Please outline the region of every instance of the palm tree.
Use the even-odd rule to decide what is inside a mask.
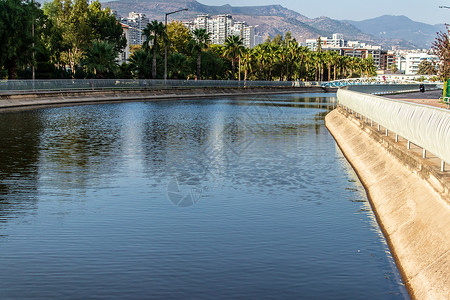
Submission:
[[[254,52],[249,49],[245,48],[244,48],[242,52],[241,62],[244,70],[244,80],[245,82],[248,78],[248,74],[252,72],[252,64],[254,60],[254,56],[253,54]]]
[[[283,81],[285,76],[287,82],[289,75],[289,67],[290,55],[289,48],[287,43],[282,43],[282,44],[279,49],[278,56],[278,58],[281,64],[282,68],[281,67],[280,81]],[[283,70],[285,66],[286,74],[283,74]]]
[[[143,49],[146,51],[150,51],[150,42],[153,42],[152,50],[153,50],[152,73],[152,78],[155,79],[156,77],[157,54],[159,46],[158,42],[161,37],[164,41],[166,40],[165,27],[163,23],[156,20],[151,21],[153,22],[148,23],[146,28],[144,28],[143,33],[146,37],[146,39],[143,45]]]
[[[267,44],[260,44],[255,47],[252,50],[254,58],[255,58],[258,64],[258,68],[259,70],[258,75],[258,79],[260,80],[264,78],[265,78],[265,67],[267,60],[268,53],[267,48]]]
[[[334,81],[336,77],[336,68],[338,53],[334,51],[331,52],[326,52],[324,58],[324,62],[326,63],[328,72],[328,81],[331,81],[332,67],[333,65],[334,67]]]
[[[278,44],[273,42],[268,45],[268,62],[269,72],[267,80],[271,80],[273,79],[272,76],[273,69],[275,65],[276,60],[280,57],[280,45],[278,45]]]
[[[187,60],[186,56],[180,53],[174,53],[171,54],[168,58],[169,72],[169,74],[171,74],[173,79],[179,79],[180,77],[184,77],[186,66],[186,60]]]
[[[333,51],[332,53],[331,51],[332,56],[331,58],[333,66],[333,80],[336,80],[337,78],[337,68],[339,67],[340,61],[341,56],[340,56],[338,52]]]
[[[287,47],[288,47],[288,60],[286,68],[287,70],[287,79],[288,81],[292,80],[293,75],[294,71],[295,62],[298,62],[298,65],[301,66],[304,58],[303,47],[299,46],[299,44],[294,40],[289,40]]]
[[[359,58],[357,57],[350,57],[347,62],[346,66],[345,66],[350,72],[350,73],[349,77],[352,78],[353,76],[354,71],[358,69],[359,67]]]
[[[115,72],[118,68],[117,62],[118,52],[114,49],[115,45],[104,41],[93,41],[91,46],[87,50],[85,54],[86,58],[82,61],[82,65],[86,67],[87,71],[93,73],[95,77],[103,78],[106,72]]]
[[[304,60],[305,70],[306,71],[305,76],[308,80],[310,77],[310,72],[313,67],[314,69],[315,63],[314,59],[315,55],[314,56],[315,52],[310,51],[306,51],[308,52],[305,52]]]
[[[367,79],[376,72],[376,67],[375,67],[373,58],[370,54],[369,57],[365,59],[363,59],[361,65],[362,65],[367,77]],[[362,77],[363,77],[362,73],[361,76]]]
[[[151,73],[150,75],[148,71],[151,69],[151,60],[149,54],[145,51],[141,49],[136,51],[131,54],[129,60],[131,68],[133,74],[138,76],[138,78],[142,79],[151,77]]]
[[[201,80],[201,58],[202,50],[206,48],[208,45],[210,41],[210,33],[207,32],[206,29],[201,28],[197,28],[192,32],[193,34],[193,49],[197,51],[197,74],[196,76],[198,80]]]
[[[238,58],[241,54],[243,50],[243,45],[242,40],[239,36],[233,35],[227,37],[224,44],[225,48],[224,55],[231,59],[232,65],[232,79],[234,80],[235,78],[235,74],[236,62]]]

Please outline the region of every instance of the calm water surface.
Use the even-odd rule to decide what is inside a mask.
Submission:
[[[110,104],[53,108],[0,114],[0,299],[97,299],[101,298],[116,299],[134,298],[147,299],[403,299],[408,297],[383,236],[375,220],[363,188],[324,125],[324,117],[336,99],[329,94],[286,95],[163,102]]]

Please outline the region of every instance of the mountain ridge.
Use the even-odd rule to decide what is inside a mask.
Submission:
[[[416,45],[422,48],[429,48],[436,37],[438,32],[446,28],[441,24],[433,25],[415,21],[403,15],[398,16],[392,15],[383,15],[378,17],[359,21],[343,20],[343,21],[353,25],[360,30],[376,37],[384,39],[391,39],[400,36],[407,41],[415,41]]]
[[[113,10],[116,11],[123,17],[127,16],[130,11],[145,13],[150,20],[155,19],[163,21],[165,13],[184,8],[188,8],[188,11],[184,11],[176,14],[176,19],[183,21],[192,21],[197,15],[202,14],[216,15],[221,14],[231,14],[235,20],[241,21],[245,21],[250,25],[254,26],[258,25],[257,31],[261,35],[265,37],[269,36],[273,37],[277,34],[283,34],[288,31],[299,41],[320,36],[330,36],[334,33],[342,33],[347,40],[357,40],[376,45],[381,45],[387,48],[394,46],[401,48],[416,48],[421,47],[430,40],[429,32],[431,28],[424,26],[426,29],[425,37],[429,39],[424,43],[419,39],[420,35],[413,35],[414,39],[404,40],[392,34],[383,36],[376,33],[374,35],[372,30],[368,30],[363,21],[337,20],[324,16],[316,18],[309,18],[296,11],[291,10],[280,5],[248,6],[241,6],[237,7],[227,4],[220,6],[210,6],[200,3],[195,0],[117,0],[119,1],[103,2],[102,4],[108,6]],[[169,21],[174,18],[169,15]],[[408,36],[409,32],[403,32]],[[405,17],[412,22],[409,18]]]

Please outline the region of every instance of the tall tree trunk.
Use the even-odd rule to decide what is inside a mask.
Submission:
[[[232,78],[230,79],[234,80],[235,78],[235,60],[236,59],[232,58]]]
[[[329,63],[328,66],[328,81],[331,81],[331,63]]]
[[[152,67],[152,78],[155,79],[156,79],[156,65],[157,61],[156,56],[156,47],[154,46],[153,54]]]
[[[5,66],[7,70],[8,74],[8,79],[16,79],[17,77],[17,59],[10,59],[6,61]]]
[[[319,75],[319,68],[317,64],[316,63],[315,70],[315,81],[318,81]]]
[[[199,49],[197,59],[197,80],[201,80],[201,49]]]
[[[286,81],[290,81],[290,77],[289,66],[289,62],[287,62],[286,65]]]

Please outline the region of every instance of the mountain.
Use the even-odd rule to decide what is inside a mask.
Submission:
[[[354,26],[364,33],[372,35],[381,39],[395,39],[400,37],[404,40],[420,48],[430,48],[437,35],[437,32],[445,30],[445,25],[440,24],[438,25],[431,25],[414,21],[405,16],[399,16],[386,15],[375,18],[361,21],[350,21],[348,20],[344,21]]]
[[[130,11],[145,13],[150,20],[155,19],[164,21],[165,13],[188,7],[188,11],[184,11],[176,14],[176,18],[183,21],[192,21],[197,15],[204,14],[214,15],[223,14],[231,14],[235,20],[242,21],[246,21],[249,25],[257,26],[257,33],[265,37],[269,36],[273,37],[278,34],[282,35],[289,30],[299,42],[304,42],[305,39],[316,38],[319,36],[330,36],[334,33],[342,33],[347,40],[357,40],[371,44],[378,45],[382,45],[389,49],[392,46],[397,46],[401,48],[417,48],[416,44],[397,38],[402,35],[385,36],[377,34],[373,35],[355,26],[352,21],[342,21],[331,19],[327,17],[309,18],[299,13],[279,5],[251,6],[234,7],[229,5],[217,6],[210,6],[202,4],[194,0],[117,0],[119,1],[104,2],[103,5],[109,7],[123,17],[127,16]],[[173,19],[175,16],[169,16],[169,21]],[[361,27],[367,29],[360,23]]]

